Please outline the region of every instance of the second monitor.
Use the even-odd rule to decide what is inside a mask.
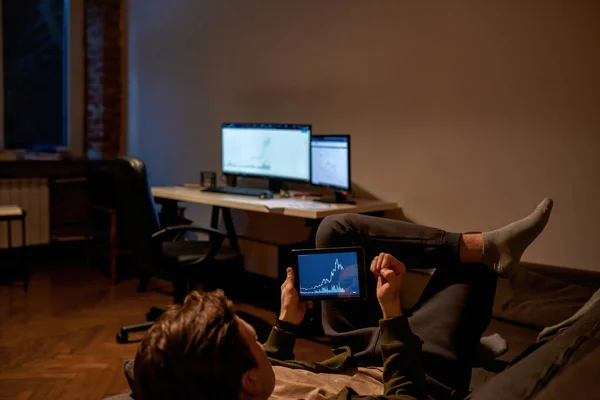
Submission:
[[[311,141],[311,184],[315,185],[328,187],[334,190],[335,197],[321,199],[322,202],[353,203],[347,199],[347,194],[351,191],[350,146],[350,135],[313,135]]]

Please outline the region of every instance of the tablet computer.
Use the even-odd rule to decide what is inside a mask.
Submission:
[[[367,298],[366,285],[366,271],[363,247],[347,247],[345,248],[313,249],[309,250],[293,250],[292,255],[292,267],[295,272],[295,285],[301,301],[314,300],[361,300]]]

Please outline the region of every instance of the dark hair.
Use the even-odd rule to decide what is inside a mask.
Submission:
[[[247,344],[238,329],[232,304],[220,290],[215,292],[203,293],[196,291],[190,293],[185,299],[184,304],[171,306],[157,321],[148,332],[143,339],[137,353],[134,366],[136,398],[140,400],[171,399],[239,399],[242,373],[255,367],[256,363]]]

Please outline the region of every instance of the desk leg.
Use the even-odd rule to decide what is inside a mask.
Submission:
[[[218,206],[214,206],[212,207],[211,220],[211,228],[216,229],[220,228],[219,227],[219,215],[220,207]]]
[[[223,207],[222,210],[223,217],[227,232],[231,248],[237,251],[240,250],[236,231],[233,222],[230,209]]]

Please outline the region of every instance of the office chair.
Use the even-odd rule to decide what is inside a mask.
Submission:
[[[173,298],[175,303],[182,303],[186,294],[199,283],[203,283],[207,291],[223,285],[215,282],[227,275],[227,282],[235,281],[236,273],[243,274],[243,256],[237,251],[222,245],[226,234],[218,230],[206,227],[184,225],[167,227],[160,229],[159,220],[151,192],[144,163],[136,158],[122,156],[111,163],[111,172],[114,178],[117,195],[117,204],[123,224],[123,229],[128,241],[128,247],[141,269],[141,273],[149,277],[156,277],[173,283]],[[147,322],[123,327],[116,337],[117,343],[127,343],[129,333],[148,330],[162,310],[153,307],[147,315]],[[209,241],[193,241],[181,240],[182,234],[189,232],[209,234]]]
[[[86,193],[88,204],[87,262],[89,266],[95,261],[102,260],[108,261],[110,281],[114,286],[123,275],[131,277],[133,273],[139,272],[133,265],[123,272],[122,267],[127,265],[125,261],[131,264],[131,253],[127,246],[127,236],[124,231],[122,218],[117,203],[117,196],[118,192],[113,174],[106,170],[91,172],[86,178]],[[176,218],[172,225],[188,225],[193,222],[185,218],[184,214],[185,208],[178,206]],[[162,220],[160,226],[165,226]],[[144,288],[144,282],[139,286]]]

